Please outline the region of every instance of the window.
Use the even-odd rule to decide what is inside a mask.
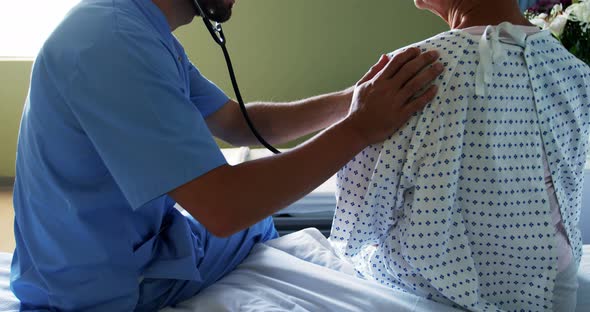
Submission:
[[[14,1],[10,0],[0,0],[0,57],[5,58],[34,58],[45,40],[59,23],[70,8],[80,1],[78,0],[18,0]]]

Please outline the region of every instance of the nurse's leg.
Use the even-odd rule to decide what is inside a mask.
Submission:
[[[177,281],[174,291],[171,292],[177,295],[170,297],[166,305],[171,305],[185,300],[195,295],[200,291],[214,283],[235,269],[248,255],[255,244],[273,239],[278,237],[278,233],[275,228],[271,217],[268,218],[256,224],[245,230],[226,238],[215,237],[196,221],[192,217],[188,216],[189,223],[196,236],[200,237],[203,244],[204,254],[203,258],[197,265],[197,269],[201,275],[202,279],[202,283],[195,284],[188,281]]]

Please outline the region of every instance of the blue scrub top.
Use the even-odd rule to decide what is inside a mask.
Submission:
[[[166,193],[226,163],[204,120],[229,101],[228,97],[193,66],[179,43],[172,35],[164,14],[149,0],[92,0],[82,2],[70,12],[44,45],[33,65],[30,89],[22,118],[18,146],[17,169],[14,193],[16,249],[11,272],[11,287],[25,307],[52,307],[64,310],[75,309],[90,310],[90,305],[111,311],[132,309],[141,296],[139,284],[150,279],[195,281],[197,290],[204,281],[198,269],[209,237],[201,225],[186,218],[173,208],[174,202]],[[218,266],[223,268],[226,264],[221,261]]]

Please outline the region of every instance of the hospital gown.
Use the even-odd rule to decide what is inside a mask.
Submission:
[[[366,148],[338,173],[337,207],[330,240],[339,252],[350,259],[363,277],[437,301],[477,311],[547,311],[552,310],[552,292],[557,271],[556,240],[544,180],[543,155],[547,159],[557,196],[565,229],[573,250],[574,261],[579,261],[582,251],[581,235],[578,227],[582,190],[582,178],[588,139],[590,68],[569,53],[546,31],[530,35],[507,23],[499,27],[487,27],[483,35],[476,36],[460,29],[446,32],[415,45],[423,50],[437,49],[447,70],[436,82],[440,90],[434,100],[387,141]]]

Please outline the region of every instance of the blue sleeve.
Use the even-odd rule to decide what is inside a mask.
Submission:
[[[190,98],[192,102],[200,111],[204,118],[206,118],[219,109],[230,100],[228,97],[220,88],[203,76],[193,64],[189,64],[190,94]]]
[[[90,47],[80,54],[65,96],[82,129],[89,139],[133,209],[137,209],[146,203],[226,163],[200,112],[182,88],[185,84],[174,56],[161,42],[153,38],[137,34],[116,34]],[[215,93],[212,98],[221,99],[220,93]]]

